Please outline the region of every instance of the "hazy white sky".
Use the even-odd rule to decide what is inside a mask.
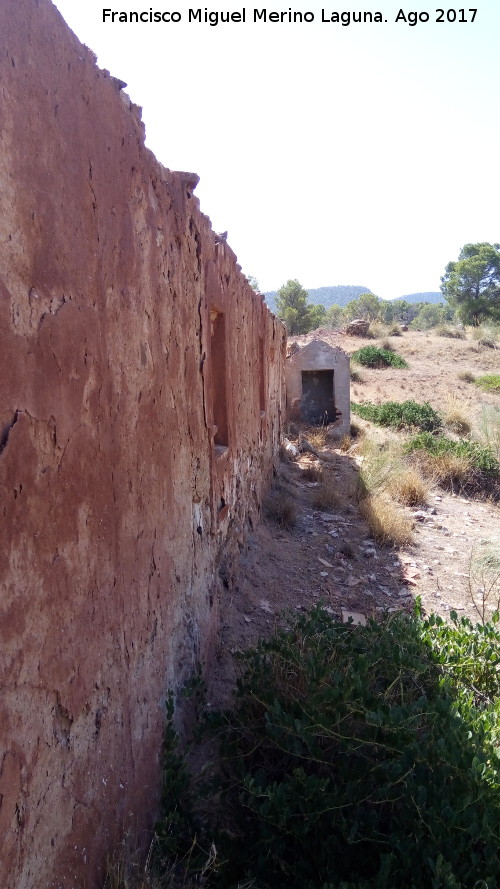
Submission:
[[[98,64],[129,84],[126,91],[143,109],[147,144],[166,167],[197,172],[202,177],[196,193],[215,230],[229,230],[228,240],[245,272],[256,276],[263,290],[275,289],[295,277],[307,288],[336,284],[361,284],[387,299],[415,291],[438,290],[445,266],[467,242],[500,241],[500,117],[498,113],[500,81],[500,0],[478,0],[474,23],[469,8],[443,4],[445,22],[437,23],[436,5],[426,0],[412,0],[406,7],[389,0],[348,0],[323,6],[309,0],[294,5],[211,5],[201,10],[246,11],[247,22],[223,24],[188,23],[188,0],[116,0],[116,6],[109,0],[55,0],[58,8],[76,35],[98,54]],[[179,11],[183,17],[179,24],[103,22],[103,8],[127,11]],[[314,23],[253,23],[253,9],[313,11]],[[361,10],[382,13],[387,22],[343,25],[320,20],[334,12]],[[427,12],[430,20],[414,26],[395,20],[400,10]]]

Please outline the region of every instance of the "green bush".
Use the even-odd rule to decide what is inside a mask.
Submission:
[[[209,734],[221,744],[221,764],[215,788],[203,790],[205,808],[196,825],[196,840],[206,849],[216,849],[220,864],[217,872],[203,870],[204,884],[225,889],[251,885],[259,889],[454,889],[497,889],[500,885],[499,831],[500,815],[500,761],[498,751],[500,732],[500,636],[496,623],[475,626],[452,613],[449,626],[439,618],[397,614],[365,627],[341,624],[320,607],[292,621],[292,626],[244,655],[234,706],[209,721]],[[163,836],[170,828],[163,820]]]
[[[418,313],[411,323],[410,328],[418,330],[428,330],[439,325],[444,325],[446,310],[443,305],[426,303],[422,305]]]
[[[427,431],[437,430],[441,425],[441,420],[439,416],[429,403],[419,404],[411,399],[401,403],[389,401],[381,405],[370,403],[359,404],[351,402],[351,411],[361,417],[382,426],[392,426],[399,429],[415,427]]]
[[[500,391],[500,374],[487,374],[476,378],[474,381],[476,385],[485,391]]]
[[[409,366],[403,358],[392,351],[374,346],[366,346],[353,353],[351,357],[353,361],[365,366],[375,368],[382,368],[390,366],[398,368],[405,368]]]
[[[443,436],[435,436],[427,432],[422,432],[413,438],[406,446],[406,451],[409,453],[413,451],[424,450],[435,456],[446,455],[453,455],[468,459],[474,468],[486,474],[499,475],[499,463],[490,449],[482,446],[476,442],[463,439],[456,441]]]

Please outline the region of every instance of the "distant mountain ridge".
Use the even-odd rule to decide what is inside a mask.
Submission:
[[[319,304],[324,305],[326,309],[333,305],[345,306],[353,300],[358,298],[362,293],[373,292],[368,287],[357,285],[333,285],[308,290],[309,302],[313,304]],[[444,303],[445,299],[440,292],[421,292],[408,294],[389,301],[403,300],[410,304],[421,302],[436,303]],[[275,313],[277,291],[265,292],[266,302],[271,310]]]
[[[403,300],[410,304],[413,304],[421,302],[425,302],[435,304],[447,302],[441,292],[419,292],[405,295],[397,298],[399,300]],[[396,301],[396,299],[390,301],[392,302]]]

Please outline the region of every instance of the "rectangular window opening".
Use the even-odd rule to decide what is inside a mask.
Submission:
[[[266,412],[266,373],[264,355],[264,342],[263,337],[259,337],[259,404],[261,416]]]
[[[223,313],[212,307],[210,311],[210,346],[211,368],[211,395],[214,430],[214,444],[216,453],[223,453],[229,444],[227,398],[226,365],[226,342],[225,317]]]

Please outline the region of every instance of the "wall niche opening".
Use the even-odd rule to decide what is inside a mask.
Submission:
[[[211,367],[211,394],[213,421],[214,426],[213,431],[214,446],[217,453],[223,453],[229,445],[228,422],[226,369],[226,340],[225,315],[214,307],[210,308],[210,345]]]
[[[259,336],[259,408],[262,417],[265,413],[266,409],[266,373],[265,366],[264,343],[263,337]]]

